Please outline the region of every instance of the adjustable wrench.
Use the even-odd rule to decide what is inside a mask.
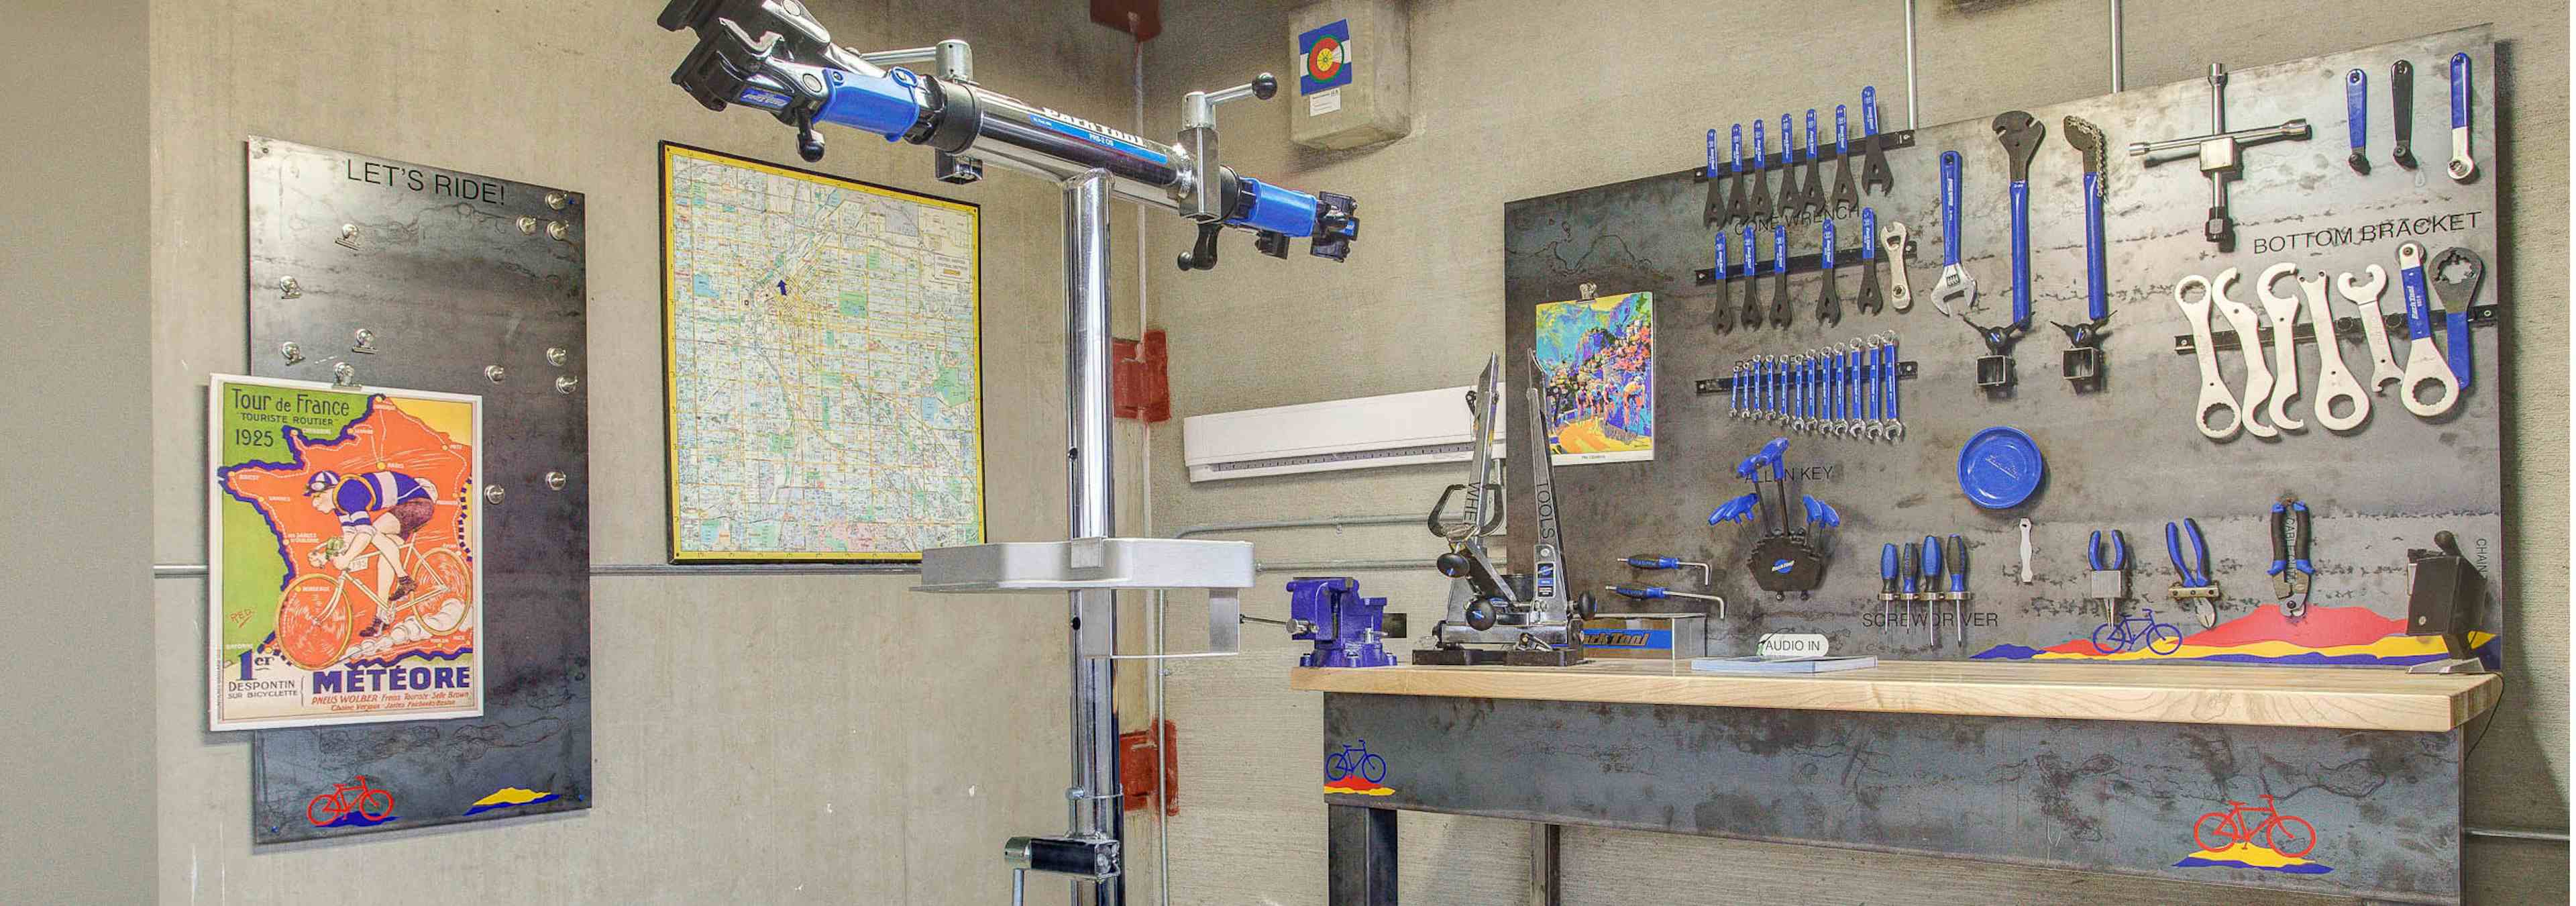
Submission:
[[[1881,144],[1878,140],[1878,107],[1876,103],[1874,86],[1865,86],[1862,91],[1862,115],[1864,144],[1864,165],[1861,180],[1862,189],[1884,195],[1893,190],[1892,174],[1885,161]]]
[[[1837,105],[1835,109],[1835,129],[1837,156],[1837,171],[1832,201],[1834,216],[1847,216],[1854,210],[1860,208],[1860,198],[1851,170],[1847,114],[1845,105]]]
[[[2072,324],[2052,322],[2067,335],[2070,347],[2063,356],[2062,375],[2081,388],[2098,384],[2102,373],[2102,342],[2108,319],[2106,241],[2103,206],[2105,192],[2103,170],[2107,161],[2107,139],[2096,126],[2072,115],[2063,119],[2063,136],[2078,153],[2083,165],[2083,203],[2085,208],[2087,320]]]
[[[2445,345],[2451,368],[2463,390],[2473,386],[2473,346],[2468,317],[2469,309],[2474,302],[2486,269],[2482,257],[2463,247],[2452,247],[2435,256],[2431,271],[2431,281],[2434,287],[2436,299],[2445,315]]]
[[[2301,305],[2298,297],[2274,295],[2273,284],[2281,276],[2295,276],[2298,267],[2292,263],[2280,263],[2266,269],[2257,281],[2256,289],[2273,326],[2275,384],[2270,397],[2270,417],[2274,426],[2285,431],[2304,430],[2304,422],[2289,415],[2286,407],[2300,392],[2300,372],[2297,364],[2295,326]],[[2332,325],[2329,321],[2319,326],[2321,341],[2331,342]],[[2248,355],[2260,355],[2259,345],[2246,347],[2252,351]]]
[[[1714,239],[1714,264],[1713,273],[1719,285],[1713,320],[1714,331],[1719,334],[1730,334],[1734,328],[1736,321],[1731,296],[1731,281],[1729,277],[1726,232],[1721,229],[1716,232]]]
[[[1703,210],[1704,226],[1719,226],[1725,223],[1729,215],[1725,195],[1728,182],[1725,178],[1726,172],[1720,168],[1716,129],[1707,130],[1705,160],[1703,174],[1708,185],[1708,191]],[[1719,257],[1722,278],[1724,258],[1722,253]]]
[[[2367,76],[2363,70],[2356,68],[2346,74],[2347,120],[2350,151],[2347,162],[2354,172],[2366,175],[2369,171],[2366,149],[2368,133],[2367,122]]]
[[[1801,219],[1811,219],[1829,213],[1830,204],[1824,191],[1821,178],[1821,144],[1819,140],[1817,109],[1811,108],[1805,113],[1804,124],[1805,143],[1804,153],[1807,169],[1801,193]]]
[[[1752,159],[1753,185],[1748,195],[1746,216],[1751,223],[1767,224],[1772,221],[1774,200],[1768,187],[1767,150],[1762,121],[1758,119],[1752,123],[1754,153]],[[1784,145],[1788,139],[1785,134],[1783,138]]]
[[[2415,169],[2418,165],[2412,151],[2411,139],[2413,122],[2412,104],[2413,94],[2413,69],[2410,61],[2401,59],[2392,64],[2390,76],[2393,141],[2391,156],[2394,162],[2408,169]]]
[[[2470,114],[2470,86],[2471,68],[2470,57],[2464,52],[2454,54],[2449,63],[2451,82],[2450,90],[2452,157],[2448,166],[2449,175],[2457,182],[2468,182],[2475,174],[2475,163],[2471,155]]]
[[[1888,254],[1890,277],[1888,296],[1895,310],[1901,313],[1910,310],[1912,302],[1906,262],[1910,237],[1908,228],[1901,222],[1890,220],[1881,239]]]
[[[1783,113],[1780,123],[1780,155],[1778,167],[1781,171],[1780,190],[1776,200],[1775,218],[1779,220],[1803,220],[1802,202],[1803,196],[1798,187],[1798,176],[1795,164],[1793,118],[1791,114]]]
[[[1820,266],[1821,270],[1821,287],[1818,302],[1818,315],[1820,322],[1829,325],[1838,325],[1841,317],[1839,300],[1836,285],[1836,232],[1834,220],[1826,218],[1821,225],[1822,247]]]
[[[1729,166],[1733,175],[1727,203],[1725,223],[1730,226],[1740,225],[1750,221],[1751,211],[1747,196],[1743,139],[1743,125],[1739,123],[1731,125]]]
[[[1862,208],[1861,213],[1861,227],[1863,231],[1859,244],[1863,266],[1863,277],[1855,302],[1856,309],[1865,314],[1879,314],[1885,309],[1877,274],[1876,249],[1879,241],[1874,209]]]
[[[1786,225],[1774,223],[1772,239],[1774,290],[1771,312],[1771,325],[1780,328],[1788,328],[1792,323],[1793,302],[1789,289],[1786,249]]]
[[[2461,384],[2449,363],[2445,361],[2432,338],[2430,305],[2421,244],[2409,241],[2399,246],[2400,282],[2404,292],[2410,345],[2404,380],[2401,385],[2401,399],[2408,410],[2419,417],[2430,418],[2446,413],[2457,401]],[[2418,391],[2426,383],[2439,384],[2440,394],[2429,402],[2422,399]]]
[[[2259,316],[2251,307],[2226,297],[2226,290],[2240,279],[2238,269],[2228,268],[2210,283],[2210,298],[2217,309],[2229,322],[2236,332],[2248,375],[2248,385],[2242,408],[2245,431],[2259,438],[2272,438],[2278,436],[2278,429],[2260,422],[2256,415],[2266,403],[2273,388],[2274,378],[2265,361],[2260,334]]]
[[[1960,204],[1962,157],[1957,151],[1945,151],[1940,158],[1942,213],[1942,224],[1944,236],[1944,257],[1941,275],[1933,290],[1935,306],[1945,315],[1953,316],[1974,308],[1976,283],[1961,265],[1960,232],[1961,209]],[[1964,300],[1955,312],[1949,303],[1954,299]]]
[[[2335,323],[2327,302],[2327,275],[2321,271],[2312,278],[2303,278],[2299,281],[2306,303],[2308,318],[2317,331],[2320,363],[2316,398],[2313,407],[2315,418],[2328,429],[2339,432],[2352,430],[2368,419],[2371,406],[2370,394],[2355,378],[2343,362],[2339,337],[2334,328]],[[2352,411],[2342,416],[2334,414],[2336,400],[2350,401]]]
[[[1741,229],[1742,259],[1742,276],[1745,289],[1739,309],[1743,326],[1748,329],[1758,329],[1763,324],[1763,313],[1757,300],[1759,287],[1757,264],[1757,237],[1756,228],[1748,222]]]
[[[2386,272],[2374,263],[2365,269],[2371,279],[2366,285],[2358,284],[2353,280],[2354,274],[2346,271],[2338,277],[2337,288],[2345,300],[2356,305],[2361,312],[2365,337],[2373,358],[2375,372],[2368,386],[2374,393],[2389,384],[2403,382],[2404,369],[2394,360],[2386,331],[2383,314],[2378,301],[2387,281]]]
[[[2234,436],[2243,424],[2242,410],[2224,382],[2214,345],[2210,314],[2216,293],[2208,279],[2198,275],[2187,275],[2177,280],[2173,290],[2174,302],[2186,317],[2193,334],[2195,355],[2200,367],[2202,383],[2194,421],[2201,433],[2213,440],[2225,440]],[[2223,425],[2212,426],[2209,413],[2225,409],[2227,417]],[[2197,285],[2200,291],[2195,301],[2189,290]]]

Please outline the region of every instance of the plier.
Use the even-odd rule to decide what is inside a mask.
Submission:
[[[2092,573],[2092,590],[2094,599],[2103,602],[2107,619],[2117,621],[2118,602],[2127,597],[2128,550],[2123,533],[2115,529],[2110,532],[2109,557],[2104,557],[2103,532],[2098,530],[2092,531],[2088,545],[2088,560]]]
[[[2265,572],[2274,577],[2276,593],[2284,613],[2293,618],[2302,616],[2309,603],[2315,570],[2311,554],[2311,518],[2309,508],[2297,499],[2284,499],[2271,507],[2270,533],[2273,558]]]
[[[2216,583],[2210,574],[2205,539],[2195,520],[2184,518],[2179,524],[2169,521],[2165,527],[2165,537],[2169,558],[2180,578],[2170,591],[2178,604],[2189,601],[2204,627],[2213,627],[2216,621],[2216,602],[2219,595]],[[2194,556],[2188,561],[2182,556],[2179,539],[2185,532],[2191,539]]]

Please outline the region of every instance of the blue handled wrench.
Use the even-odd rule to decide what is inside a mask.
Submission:
[[[2107,163],[2107,140],[2098,127],[2082,119],[2070,116],[2063,118],[2063,137],[2078,153],[2083,165],[2083,202],[2085,211],[2087,320],[2072,323],[2052,322],[2067,335],[2070,346],[2062,355],[2062,375],[2080,390],[2100,386],[2104,353],[2101,346],[2110,315],[2107,296],[2106,240],[2103,207],[2105,190],[2103,172]]]
[[[2453,153],[2448,168],[2449,175],[2457,182],[2468,182],[2475,174],[2475,163],[2471,155],[2470,110],[2471,100],[2470,88],[2471,68],[2469,56],[2463,52],[2454,54],[2449,65],[2451,79],[2450,98]]]
[[[2368,134],[2367,103],[2367,76],[2364,70],[2356,68],[2346,73],[2347,121],[2350,152],[2346,162],[2355,173],[2366,175],[2370,169],[2366,154]]]
[[[1956,151],[1946,151],[1940,156],[1941,215],[1944,240],[1943,269],[1933,289],[1934,304],[1944,315],[1954,316],[1974,307],[1976,283],[1960,263],[1961,187],[1962,156]],[[1950,303],[1955,299],[1962,303],[1955,312]]]
[[[1976,371],[1977,386],[1988,389],[2006,388],[2013,382],[2010,348],[2028,329],[2031,315],[2029,236],[2029,167],[2044,137],[2044,127],[2025,111],[2009,111],[1996,117],[1991,125],[2006,154],[2009,167],[2010,250],[2011,254],[2011,322],[1995,327],[1979,325],[1962,313],[1961,317],[1985,342],[1989,354],[1978,359]],[[1945,156],[1945,180],[1950,164]]]

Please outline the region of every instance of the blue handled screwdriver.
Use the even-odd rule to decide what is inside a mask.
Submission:
[[[1943,552],[1938,538],[1927,535],[1923,540],[1920,559],[1923,587],[1927,594],[1927,638],[1937,647],[1939,643],[1938,636],[1938,613],[1937,606],[1939,595],[1936,591],[1943,568]]]
[[[1899,592],[1899,580],[1900,558],[1897,544],[1889,543],[1883,545],[1880,566],[1880,577],[1882,581],[1882,627],[1892,624],[1893,611]]]

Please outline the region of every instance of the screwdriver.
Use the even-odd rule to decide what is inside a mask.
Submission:
[[[1666,570],[1686,568],[1695,568],[1701,573],[1701,587],[1707,587],[1711,581],[1711,566],[1706,563],[1683,561],[1667,556],[1633,555],[1620,559],[1625,565],[1640,570]]]
[[[1938,586],[1943,567],[1943,552],[1939,541],[1936,537],[1927,535],[1923,540],[1921,558],[1921,568],[1924,588],[1927,593],[1927,637],[1936,648],[1939,644],[1938,633]]]
[[[1643,585],[1610,585],[1603,588],[1631,599],[1648,600],[1675,598],[1693,599],[1714,602],[1718,619],[1725,619],[1725,598],[1716,596],[1672,591],[1661,586]]]
[[[1882,627],[1889,625],[1899,589],[1898,580],[1898,571],[1900,567],[1900,558],[1897,544],[1883,544],[1880,567],[1882,611]]]
[[[1965,609],[1969,596],[1966,589],[1969,569],[1967,547],[1962,537],[1952,533],[1948,538],[1947,558],[1946,568],[1949,573],[1949,592],[1959,624],[1957,635],[1963,642],[1966,625]]]
[[[1902,617],[1910,622],[1912,605],[1918,597],[1918,581],[1917,548],[1911,544],[1897,545],[1900,556],[1900,564],[1898,572],[1901,582]]]

